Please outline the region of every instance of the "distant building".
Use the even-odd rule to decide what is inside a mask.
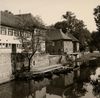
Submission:
[[[62,54],[66,52],[66,53],[71,54],[74,52],[80,51],[79,50],[79,42],[78,41],[73,35],[69,34],[66,33],[66,34],[61,31],[63,30],[55,29],[49,29],[51,30],[47,30],[46,35],[47,33],[46,47],[46,52],[48,53],[57,55],[58,54]]]
[[[70,33],[64,33],[72,39],[73,47],[73,52],[76,53],[74,52],[79,52],[79,40],[76,38]]]
[[[39,31],[36,27],[37,26],[38,22],[36,21],[35,17],[34,17],[29,13],[30,14],[25,14],[15,15],[10,12],[6,10],[7,11],[1,11],[0,14],[0,53],[4,52],[2,53],[9,52],[7,53],[17,52],[21,52],[22,50],[22,44],[20,39],[18,38],[22,35],[20,35],[22,31],[20,30],[23,29],[23,22],[26,22],[27,24],[34,25],[35,29],[36,28],[35,31],[35,32]],[[26,29],[26,30],[23,31],[23,35],[27,37],[28,38],[30,37],[31,39],[30,31]],[[44,41],[41,42],[43,42],[42,45],[40,45],[42,48],[44,48],[43,43],[44,45]],[[21,20],[25,19],[24,20],[24,21]],[[43,49],[41,49],[43,50],[45,49]]]

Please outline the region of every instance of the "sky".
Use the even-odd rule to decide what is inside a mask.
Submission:
[[[78,19],[83,20],[85,24],[86,26],[87,24],[87,27],[91,32],[96,30],[96,25],[94,19],[93,13],[93,9],[97,7],[99,4],[100,6],[100,0],[0,0],[0,10],[5,11],[3,10],[8,10],[15,14],[17,14],[22,13],[20,14],[27,13],[32,13],[33,16],[37,16],[36,15],[40,16],[46,25],[50,25],[56,23],[57,21],[61,21],[63,19],[62,16],[62,15],[66,13],[66,11],[70,11],[74,13]]]

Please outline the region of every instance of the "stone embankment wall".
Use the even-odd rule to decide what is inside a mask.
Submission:
[[[49,55],[47,54],[35,54],[33,57],[31,64],[33,67],[36,66],[49,66]]]
[[[49,66],[54,65],[59,63],[59,60],[61,56],[59,55],[50,55],[46,54],[44,55],[35,55],[33,58],[33,62],[35,60],[35,67],[36,66],[40,66],[38,65],[43,66]],[[33,64],[34,64],[34,63],[33,63]]]
[[[64,56],[60,55],[56,55],[42,54],[35,54],[32,59],[31,62],[31,68],[32,66],[31,70],[32,69],[37,66],[44,66],[42,67],[46,66],[50,66],[58,64],[63,64],[67,62],[66,59],[67,58],[63,55]],[[28,66],[29,61],[28,61],[27,57],[23,58],[22,56],[21,58],[21,54],[17,54],[16,59],[16,64],[15,62],[16,66],[16,70],[20,70],[24,64],[24,66]],[[13,63],[14,65],[14,62]]]
[[[49,65],[55,65],[60,63],[60,61],[61,55],[50,55],[49,58]]]
[[[16,70],[21,70],[22,66],[25,65],[23,66],[28,66],[28,59],[23,57],[20,53],[18,54],[4,53],[0,53],[0,83],[3,83],[9,81],[13,79],[13,75]],[[35,55],[34,55],[32,60],[31,63],[31,67],[34,68],[34,66],[50,66],[55,65],[61,63],[60,61],[61,57],[61,55],[56,55],[42,54],[37,54]]]
[[[11,54],[9,53],[0,53],[0,83],[3,83],[9,81],[13,78],[12,75],[12,67],[11,64],[12,66],[11,61]]]

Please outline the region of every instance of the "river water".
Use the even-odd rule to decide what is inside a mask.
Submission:
[[[52,79],[50,79],[44,78],[43,80],[35,81],[34,80],[28,81],[14,81],[0,85],[0,98],[100,98],[100,92],[94,89],[94,87],[90,82],[90,78],[94,76],[95,78],[99,73],[100,75],[100,68],[99,64],[94,64],[94,66],[90,67],[83,67],[80,69],[80,73],[79,76],[75,77],[74,76],[73,72],[71,72],[66,75],[62,74],[58,76],[57,75],[53,75]]]

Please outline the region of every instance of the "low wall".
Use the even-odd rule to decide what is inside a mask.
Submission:
[[[31,63],[33,67],[36,66],[49,66],[49,55],[47,54],[37,54],[33,56],[33,58],[32,63]]]
[[[31,65],[33,70],[34,66],[50,66],[54,65],[59,64],[59,60],[61,56],[59,55],[55,55],[43,54],[41,55],[37,54],[39,55],[34,55],[33,58]]]
[[[11,64],[12,66],[11,61],[11,54],[9,53],[0,53],[0,83],[3,83],[9,81],[13,78],[12,75],[12,67]]]
[[[53,65],[61,63],[60,62],[61,55],[49,55],[49,65]]]
[[[14,78],[13,75],[16,70],[21,70],[22,66],[25,65],[23,66],[28,66],[28,60],[25,56],[25,58],[21,55],[23,54],[18,53],[20,54],[3,53],[0,53],[0,83],[2,83],[12,80]],[[59,63],[61,56],[62,55],[56,55],[42,54],[38,54],[34,55],[32,60],[31,63],[31,67],[34,68],[34,66],[50,66],[55,65],[61,63],[60,61]]]

